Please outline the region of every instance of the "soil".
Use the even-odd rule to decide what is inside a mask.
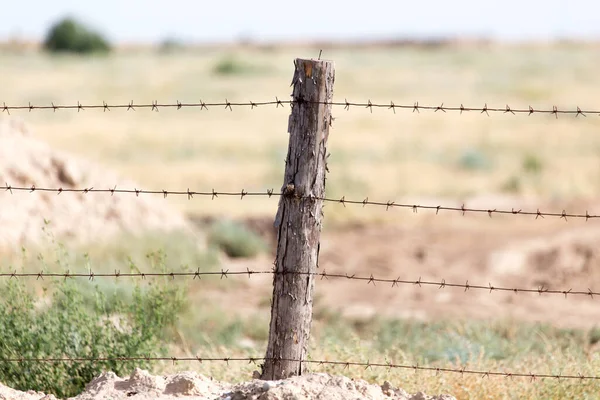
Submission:
[[[384,382],[381,386],[369,384],[365,381],[351,379],[341,376],[332,376],[324,373],[306,375],[278,381],[268,381],[254,380],[234,385],[216,381],[208,377],[192,372],[183,372],[167,376],[155,376],[142,369],[135,369],[130,377],[121,378],[110,372],[102,374],[87,385],[85,391],[79,395],[70,399],[74,400],[127,399],[139,400],[170,399],[201,399],[238,400],[321,399],[341,400],[353,399],[428,400],[456,400],[452,395],[429,396],[421,392],[410,395],[402,389],[392,387],[389,382]],[[55,400],[55,396],[37,392],[18,392],[0,384],[0,400]]]
[[[3,228],[0,234],[0,249],[9,251],[25,246],[38,245],[49,239],[42,228],[48,228],[54,237],[65,243],[79,243],[92,242],[120,234],[136,234],[146,231],[157,231],[168,232],[180,230],[192,233],[199,238],[199,245],[203,246],[204,238],[187,220],[184,214],[174,209],[170,209],[162,197],[126,195],[114,196],[90,193],[71,193],[59,195],[55,192],[5,190],[0,196],[0,209],[9,211],[0,213],[0,224]],[[134,189],[140,185],[119,175],[107,168],[52,148],[47,144],[35,138],[23,122],[15,118],[1,118],[0,123],[0,184],[4,186],[23,187],[78,189],[93,187],[97,189],[110,189],[115,187],[123,189]]]
[[[596,324],[597,303],[600,296],[576,295],[574,291],[600,291],[600,226],[595,219],[565,219],[554,217],[540,218],[510,215],[489,217],[485,214],[463,216],[459,213],[442,215],[424,211],[415,215],[408,209],[405,224],[361,225],[325,228],[322,234],[318,272],[353,275],[368,278],[362,281],[340,278],[316,279],[316,305],[339,311],[344,316],[365,320],[375,315],[427,320],[444,319],[509,319],[533,322],[549,322],[557,326],[588,327]],[[272,279],[270,275],[254,276],[242,280],[246,288],[235,296],[215,291],[209,295],[228,309],[255,312],[272,292]],[[562,212],[566,205],[568,210],[593,213],[595,201],[573,201],[558,208],[558,204],[490,197],[480,205],[474,200],[464,202],[468,206],[499,207]],[[375,278],[427,281],[511,288],[566,291],[568,294],[532,293],[431,285],[378,283],[367,281],[371,276]],[[263,270],[271,268],[275,253],[248,260],[227,260],[224,269]],[[271,219],[253,220],[247,224],[268,239],[273,246],[276,239]]]

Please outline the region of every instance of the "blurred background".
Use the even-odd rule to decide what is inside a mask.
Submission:
[[[115,1],[85,2],[57,0],[5,3],[0,14],[0,106],[93,105],[238,102],[289,100],[294,58],[320,58],[335,61],[334,101],[452,107],[583,110],[586,115],[518,114],[397,109],[333,106],[327,197],[449,207],[600,214],[599,64],[600,60],[600,4],[592,1],[480,1],[280,2]],[[137,108],[35,110],[7,108],[0,115],[0,182],[20,187],[111,188],[180,191],[279,191],[283,182],[289,107],[263,107]],[[391,358],[417,363],[547,371],[597,371],[597,300],[588,296],[545,296],[408,285],[392,289],[349,280],[317,281],[312,351],[316,358]],[[172,271],[269,270],[275,253],[275,198],[132,195],[9,191],[0,194],[0,247],[3,271]],[[330,273],[527,288],[582,289],[600,287],[598,248],[600,229],[594,219],[463,213],[327,204],[321,243],[320,267]],[[103,296],[104,311],[157,327],[151,336],[135,343],[171,354],[264,355],[270,314],[271,278],[267,275],[196,281],[183,278],[153,286],[131,279],[74,280],[73,289],[84,291],[73,316],[81,327],[94,323],[92,296]],[[500,392],[519,397],[535,394],[557,399],[564,393],[598,393],[594,383],[563,387],[560,383],[525,385],[434,376],[417,382],[405,372],[357,371],[351,376],[374,380],[397,378],[409,389],[446,390],[461,398],[479,398]],[[27,310],[38,323],[63,307],[48,283],[24,281],[33,300]],[[251,377],[252,366],[200,365],[198,369],[219,379],[242,380]],[[58,394],[78,390],[49,375],[46,383],[12,382],[16,387],[46,390],[58,381]],[[2,351],[19,353],[27,322]],[[153,318],[135,303],[152,304]],[[127,374],[128,365],[104,366]],[[117,346],[108,341],[104,350],[115,353]],[[12,383],[7,368],[0,381]],[[33,305],[50,304],[43,314]],[[163,309],[151,302],[167,298]],[[44,342],[43,336],[31,336],[31,342]],[[147,368],[176,368],[153,364]],[[133,345],[125,354],[140,350]]]

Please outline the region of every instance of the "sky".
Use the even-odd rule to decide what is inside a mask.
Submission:
[[[556,38],[589,39],[600,39],[600,0],[384,0],[311,0],[298,1],[274,0],[58,0],[0,0],[0,41],[13,38],[41,40],[52,23],[67,15],[76,17],[92,25],[114,42],[132,42],[155,43],[170,38],[193,42],[233,41],[243,37],[259,41],[275,41],[321,39],[328,40],[391,38],[431,38],[447,36],[478,37],[500,40],[551,40]]]

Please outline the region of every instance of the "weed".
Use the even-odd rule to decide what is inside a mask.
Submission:
[[[521,179],[517,176],[512,175],[507,181],[502,184],[501,189],[502,191],[510,193],[519,193],[522,189],[522,184]]]
[[[0,358],[52,358],[75,357],[88,358],[111,357],[160,356],[166,354],[166,347],[178,317],[186,310],[185,287],[167,277],[138,280],[134,278],[108,279],[46,279],[32,282],[28,280],[8,280],[2,287],[4,295],[0,301]],[[65,272],[79,273],[92,271],[97,272],[121,270],[127,265],[130,272],[165,272],[173,270],[184,271],[194,269],[204,269],[216,261],[199,250],[194,238],[173,234],[168,236],[149,234],[138,237],[123,236],[110,243],[98,243],[78,246],[79,251],[70,251],[54,237],[49,220],[44,222],[43,230],[49,247],[39,247],[37,252],[22,248],[21,254],[2,257],[2,269],[26,271]],[[89,381],[106,369],[121,375],[129,373],[133,367],[152,368],[151,362],[84,361],[68,363],[0,362],[0,381],[19,390],[40,390],[61,397],[73,396],[80,392]],[[167,260],[167,252],[173,256]]]
[[[232,56],[226,56],[218,61],[216,65],[213,68],[213,73],[217,75],[233,76],[246,74],[256,72],[256,68],[243,62]]]
[[[487,154],[477,149],[466,149],[461,155],[458,160],[458,164],[460,168],[467,170],[487,170],[491,168],[492,164]]]
[[[72,281],[55,280],[49,307],[38,307],[33,293],[21,280],[10,280],[4,287],[4,294],[0,307],[0,359],[29,358],[86,358],[158,356],[166,354],[165,341],[166,329],[174,324],[185,300],[177,287],[154,285],[143,292],[138,285],[133,291],[131,301],[127,303],[118,298],[113,306],[108,307],[106,298],[97,287],[82,289]],[[51,393],[62,398],[76,395],[95,377],[104,370],[110,370],[119,375],[128,374],[133,367],[149,368],[151,363],[141,360],[134,363],[110,361],[87,361],[52,363],[23,361],[18,363],[0,361],[0,381],[18,390],[36,390]],[[91,305],[85,301],[83,292],[93,293],[95,302]],[[115,316],[119,322],[114,322]]]
[[[522,163],[522,167],[525,172],[533,174],[537,174],[541,173],[543,168],[543,164],[539,157],[533,154],[527,154],[524,158]]]
[[[225,252],[230,257],[251,257],[255,256],[261,252],[266,250],[267,246],[262,238],[241,224],[230,220],[223,220],[217,222],[210,228],[209,239],[210,244]]]

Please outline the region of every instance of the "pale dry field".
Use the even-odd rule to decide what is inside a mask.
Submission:
[[[489,117],[477,112],[466,113],[399,110],[354,108],[346,111],[340,106],[333,109],[335,120],[330,136],[330,171],[327,190],[328,196],[387,201],[419,198],[429,205],[436,198],[463,199],[475,194],[506,193],[558,200],[596,196],[600,188],[600,120],[596,114],[585,117],[491,113]],[[253,110],[247,107],[198,109],[110,110],[11,112],[29,122],[35,135],[60,148],[85,156],[140,182],[144,189],[250,191],[281,187],[287,143],[287,119],[290,107],[263,106]],[[490,47],[343,49],[324,49],[323,58],[336,61],[335,101],[363,102],[428,105],[493,107],[536,108],[600,109],[597,90],[600,79],[595,67],[600,60],[600,53],[594,45],[517,46],[495,45]],[[10,105],[34,105],[65,104],[139,103],[210,102],[239,102],[289,99],[294,57],[317,57],[318,48],[293,48],[287,49],[200,49],[164,54],[151,51],[121,52],[102,59],[54,58],[35,53],[17,55],[5,54],[0,57],[0,101]],[[186,200],[182,197],[166,200],[197,214],[240,216],[274,215],[276,200],[260,199]],[[390,220],[390,213],[353,207],[330,206],[327,211],[329,220]],[[230,59],[235,70],[232,74],[218,74],[215,67]]]
[[[600,116],[490,114],[399,110],[333,107],[335,121],[329,137],[328,197],[458,206],[464,201],[482,208],[524,208],[532,210],[600,213]],[[381,362],[389,358],[399,363],[507,371],[595,375],[600,358],[595,320],[597,298],[544,296],[431,287],[370,285],[360,281],[318,280],[311,358]],[[322,236],[320,267],[330,273],[465,283],[511,287],[598,290],[594,221],[501,216],[447,214],[447,219],[432,212],[327,204],[325,221],[357,225],[325,230]],[[261,191],[281,188],[287,144],[288,107],[263,106],[253,110],[248,107],[197,109],[86,110],[12,111],[30,125],[34,134],[57,147],[96,161],[152,189],[208,191]],[[325,49],[322,57],[336,62],[334,101],[432,105],[516,108],[600,109],[597,45],[518,46],[496,45],[492,47]],[[24,105],[128,103],[225,102],[289,100],[294,57],[317,57],[319,48],[262,49],[198,49],[166,54],[156,52],[118,53],[105,58],[50,57],[37,53],[0,55],[0,104]],[[264,354],[272,282],[266,278],[194,281],[187,294],[195,306],[192,317],[182,323],[180,340],[172,350],[175,355],[254,356]],[[402,382],[408,391],[450,392],[458,398],[562,398],[598,394],[596,381],[535,381],[451,374],[416,373],[410,370],[319,367],[315,369],[378,381]],[[192,200],[173,196],[164,201],[201,216],[256,217],[269,231],[278,199],[196,197]],[[172,365],[166,368],[194,369],[218,378],[235,380],[250,376],[256,366],[212,363]],[[271,266],[272,252],[250,259],[222,259],[218,268],[265,270]],[[495,253],[521,254],[510,246],[522,244],[538,262],[514,266],[494,262]],[[159,246],[170,245],[169,267],[178,270],[178,263],[201,265],[194,252],[164,240]],[[553,244],[538,251],[533,239],[550,244],[560,232],[579,234],[582,226],[586,241],[574,241],[556,253]],[[111,250],[98,247],[98,269],[112,270]],[[522,324],[536,322],[566,328],[558,334]],[[570,327],[582,328],[582,340],[571,340]],[[216,72],[219,64],[234,67],[231,75]],[[137,252],[130,243],[119,243],[126,251]],[[581,262],[581,248],[592,255]],[[392,222],[382,229],[375,222]]]

